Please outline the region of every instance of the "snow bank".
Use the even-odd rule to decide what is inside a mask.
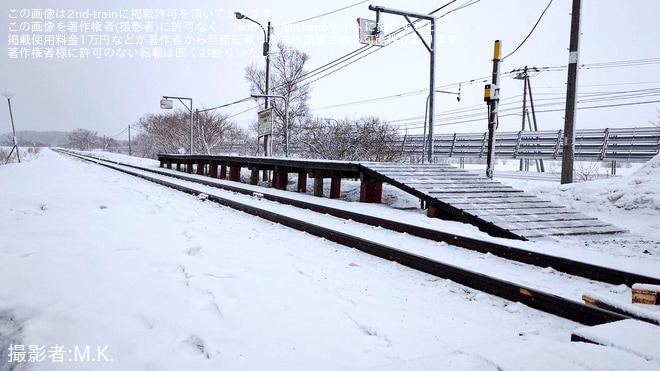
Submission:
[[[607,199],[615,206],[626,210],[639,209],[643,209],[660,210],[660,194],[658,190],[660,189],[660,155],[658,155],[645,164],[631,175],[625,178],[627,182],[613,189]]]

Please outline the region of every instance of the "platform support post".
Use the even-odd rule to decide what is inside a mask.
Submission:
[[[433,205],[428,205],[427,210],[427,217],[436,218],[441,218],[442,214],[442,211],[437,206]]]
[[[229,175],[229,179],[233,181],[240,181],[240,173],[241,167],[239,166],[232,165],[231,167],[230,165]]]
[[[259,169],[255,167],[251,169],[251,173],[250,184],[253,185],[257,185],[259,180]]]
[[[205,165],[204,163],[200,161],[200,162],[197,163],[197,167],[196,172],[197,175],[204,175]]]
[[[369,203],[382,203],[382,182],[372,179],[363,176],[361,180],[360,193],[360,202]]]
[[[341,183],[341,178],[335,177],[331,178],[330,198],[333,199],[339,199],[340,197]]]
[[[277,189],[284,190],[286,190],[288,182],[288,172],[286,171],[281,170],[276,167],[274,171],[273,182],[273,187]]]
[[[302,193],[306,193],[307,187],[307,173],[298,173],[297,188],[297,192]]]
[[[227,177],[227,165],[225,164],[221,164],[220,167],[220,173],[219,178],[222,179],[226,179]]]
[[[324,186],[323,181],[324,183],[324,179],[321,177],[315,177],[314,180],[314,196],[321,197],[323,197]]]
[[[213,178],[217,178],[218,176],[218,163],[214,161],[210,161],[209,170],[209,176]]]

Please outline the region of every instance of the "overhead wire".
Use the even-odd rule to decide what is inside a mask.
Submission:
[[[315,16],[311,17],[301,20],[286,24],[281,26],[273,27],[274,28],[281,27],[290,26],[305,22],[316,19],[347,9],[351,8],[364,3],[368,2],[370,0],[365,0],[354,4],[347,6],[331,11]]]
[[[307,81],[307,85],[313,83],[355,63],[360,60],[382,49],[374,48],[367,44],[312,70],[308,72],[300,78],[298,82]],[[605,68],[626,67],[660,63],[660,58],[648,58],[648,59],[598,63],[581,65],[580,69],[594,69]],[[426,90],[421,90],[397,94],[389,96],[339,104],[316,109],[323,109],[334,108],[349,105],[368,103],[401,98],[426,92]],[[524,45],[531,36],[554,0],[550,0],[533,27],[517,48],[502,59],[507,58],[512,55]],[[390,41],[385,46],[389,45],[414,32],[412,30],[393,40],[392,38],[405,32],[409,27],[403,26],[385,35],[385,39]],[[292,23],[296,24],[325,16],[366,2],[362,1],[343,8],[299,21]],[[451,13],[475,4],[481,0],[470,0],[464,4],[438,17],[441,18]],[[542,71],[565,71],[568,66],[545,67],[539,69]],[[218,106],[210,109],[217,109],[249,100],[249,97],[238,101]],[[486,81],[487,77],[464,81],[463,84],[470,84]],[[428,14],[433,14],[458,1],[453,0]],[[254,108],[230,116],[233,117],[249,111]],[[428,23],[420,26],[420,28],[428,26]],[[419,18],[412,23],[419,23]],[[455,86],[460,83],[446,85]]]
[[[251,100],[252,98],[251,96],[233,102],[224,104],[214,107],[202,110],[199,110],[199,112],[204,112],[213,110],[226,107],[232,105],[240,103]]]
[[[544,10],[541,14],[537,21],[528,34],[518,46],[510,53],[500,60],[505,60],[519,50],[525,43],[533,33],[536,28],[539,24],[545,14],[550,6],[554,0],[550,0],[548,4]]]
[[[333,61],[308,72],[297,81],[300,82],[310,79],[327,71],[329,72],[307,83],[310,84],[330,75],[374,53],[378,51],[383,47],[387,46],[400,39],[413,33],[413,31],[409,31],[409,32],[381,47],[375,48],[369,45],[365,45],[336,59]],[[408,26],[402,26],[384,36],[383,39],[388,40],[395,36],[396,36],[408,29]],[[453,0],[429,13],[430,14],[434,14],[438,12],[457,1],[458,0]],[[420,19],[416,19],[413,24],[419,23]],[[477,2],[481,0],[471,0],[472,3]],[[336,70],[329,71],[334,67],[338,67]],[[358,58],[357,58],[361,54],[368,53]],[[350,61],[353,57],[358,59]],[[342,66],[339,65],[343,63],[347,63]]]
[[[122,135],[128,131],[128,127],[127,127],[122,130],[122,131],[117,134],[110,136],[108,137],[110,138],[114,138],[118,137]]]
[[[332,74],[380,50],[380,48],[373,49],[368,45],[364,45],[344,55],[313,70],[308,72],[297,81],[302,82],[327,72],[327,73],[313,80],[307,82],[308,85]],[[362,1],[347,7],[292,23],[295,24],[314,19],[346,9],[360,4],[367,1]],[[441,18],[453,12],[478,3],[481,0],[469,0],[468,2],[438,17]],[[403,26],[385,35],[384,39],[389,39],[405,31],[409,27]],[[453,0],[430,12],[429,14],[434,14],[444,9],[459,0]],[[243,102],[249,98],[214,107],[210,109],[216,109]],[[414,32],[410,31],[386,45],[389,45]],[[416,19],[411,23],[415,24],[420,22],[420,19]],[[368,51],[366,55],[360,56],[360,55]]]

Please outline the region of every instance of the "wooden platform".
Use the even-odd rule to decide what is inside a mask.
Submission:
[[[323,179],[331,178],[330,198],[339,198],[342,178],[361,179],[360,202],[381,202],[382,183],[388,183],[419,198],[428,208],[428,215],[472,224],[493,236],[526,240],[554,236],[604,234],[620,233],[625,231],[596,219],[490,179],[484,176],[448,165],[438,164],[422,164],[378,163],[268,157],[209,155],[186,155],[160,154],[160,166],[217,178],[240,181],[240,168],[248,168],[252,171],[251,184],[257,184],[259,171],[266,170],[273,171],[273,188],[286,189],[289,173],[298,174],[298,192],[305,192],[307,178],[314,178],[314,195],[323,197]]]
[[[625,231],[607,223],[557,204],[471,172],[446,165],[430,164],[416,164],[361,163],[365,173],[372,177],[395,186],[418,197],[430,207],[439,210],[442,216],[469,222],[492,234],[521,239],[535,239],[552,236],[603,234],[621,233]]]

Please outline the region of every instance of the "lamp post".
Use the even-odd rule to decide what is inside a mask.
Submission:
[[[160,103],[160,109],[173,109],[173,103],[172,99],[177,99],[189,110],[190,114],[190,147],[189,154],[193,155],[193,103],[192,98],[178,97],[163,96],[163,98]],[[186,105],[182,100],[184,99],[190,101],[190,107],[186,106]]]
[[[20,160],[20,156],[17,141],[14,123],[13,121],[13,117],[10,100],[12,96],[13,98],[14,93],[8,90],[6,90],[1,94],[6,97],[8,101],[9,112],[10,114],[10,118],[12,126],[13,138],[13,142],[14,144],[5,162],[5,164],[7,163],[10,157],[14,150],[16,150],[16,155],[19,163],[21,162]]]
[[[380,6],[369,5],[369,10],[376,11],[376,24],[380,25],[380,14],[385,13],[403,16],[413,30],[417,35],[430,54],[430,67],[429,108],[429,131],[428,136],[429,140],[428,155],[428,161],[432,163],[433,145],[434,113],[435,103],[435,98],[433,93],[435,90],[435,70],[436,48],[436,40],[435,36],[436,20],[435,16],[428,14],[423,14],[387,8]],[[423,38],[409,17],[414,17],[420,19],[425,20],[430,22],[430,44]]]
[[[289,125],[288,114],[289,108],[288,101],[285,96],[281,95],[254,94],[252,94],[251,97],[256,98],[279,98],[284,100],[285,104],[285,121],[284,125],[285,141],[285,157],[288,157],[289,153]]]
[[[269,54],[270,44],[271,24],[270,20],[267,25],[267,32],[264,28],[260,23],[239,12],[235,12],[235,17],[240,20],[245,19],[252,22],[256,24],[261,28],[264,33],[264,41],[262,49],[262,53],[266,60],[265,79],[265,91],[264,89],[265,101],[264,107],[266,110],[269,106],[268,98],[267,96],[269,93],[269,67],[270,61]],[[264,154],[267,156],[268,141],[267,136],[264,136]]]
[[[427,137],[426,137],[429,108],[429,101],[431,96],[430,93],[427,97],[426,102],[425,116],[424,125],[423,144],[422,153],[422,163],[424,163],[424,154],[426,153],[427,143]],[[434,90],[434,92],[448,94],[457,95],[457,101],[460,102],[461,98],[461,84],[459,84],[459,89],[458,93],[448,91],[440,90]],[[430,146],[428,155],[430,164],[432,156],[433,155],[432,151],[432,147]],[[433,141],[432,134],[428,139],[429,141]],[[432,133],[432,129],[429,128],[429,132]]]

